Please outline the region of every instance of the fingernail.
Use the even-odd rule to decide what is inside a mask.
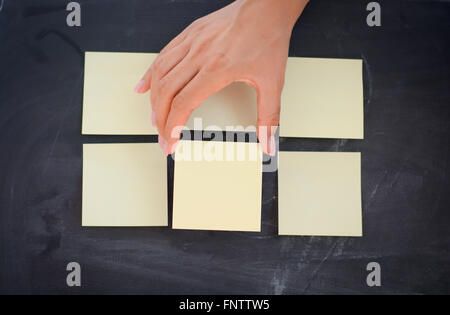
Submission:
[[[169,149],[168,154],[172,154],[175,153],[177,146],[179,141],[176,142],[170,146],[170,151]]]
[[[146,81],[143,80],[139,81],[134,90],[136,93],[140,93],[144,86],[145,82]]]
[[[155,113],[152,109],[151,118],[151,122],[154,127],[156,126],[156,122]]]
[[[163,139],[162,142],[162,149],[165,155],[167,156],[168,154],[168,145],[167,141]]]
[[[167,146],[167,142],[165,141],[161,135],[159,135],[158,138],[158,143],[161,148],[165,154],[166,149],[165,151],[165,148]]]
[[[270,136],[269,143],[268,154],[274,156],[275,154],[276,148],[276,144],[274,135],[272,135],[273,136]]]
[[[169,146],[167,141],[165,141],[164,145],[163,145],[165,149],[165,151],[164,151],[166,156],[168,156],[170,153],[170,146]]]

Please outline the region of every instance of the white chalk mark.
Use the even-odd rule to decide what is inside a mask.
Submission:
[[[367,105],[369,105],[372,98],[373,86],[373,79],[371,69],[369,64],[364,54],[362,53],[361,52],[361,57],[366,67],[369,86],[369,94],[367,102]]]
[[[303,294],[306,294],[317,275],[320,270],[325,262],[326,262],[336,249],[337,246],[339,242],[339,240],[336,240],[332,246],[320,262],[316,268],[312,273],[310,278],[309,279],[307,284],[306,285],[303,290]]]
[[[279,295],[283,294],[283,293],[286,288],[286,284],[289,278],[289,270],[286,268],[282,269],[279,265],[276,270],[272,279],[271,283],[273,286],[275,295]]]

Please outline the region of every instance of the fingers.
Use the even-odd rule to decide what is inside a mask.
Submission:
[[[212,72],[204,71],[200,71],[173,99],[168,115],[164,133],[164,138],[167,142],[167,149],[166,154],[172,154],[175,150],[175,146],[179,139],[181,132],[193,110],[197,107],[211,95],[215,93],[232,82],[228,80],[226,75],[213,74]]]
[[[178,46],[183,43],[183,42],[187,36],[187,31],[185,30],[180,34],[176,37],[163,48],[158,56],[153,63],[149,68],[141,79],[137,84],[135,88],[135,92],[140,94],[145,93],[151,88],[153,65],[158,59],[161,56],[170,51],[174,48]]]
[[[188,30],[187,28],[177,36],[170,41],[160,52],[160,54],[163,54],[175,47],[182,43],[186,38],[187,36]]]
[[[195,77],[199,70],[199,68],[188,58],[186,58],[181,62],[165,76],[159,81],[157,95],[155,99],[155,103],[153,107],[156,127],[159,131],[164,132],[169,112],[173,101],[176,95]]]
[[[160,92],[159,88],[161,79],[167,74],[185,58],[189,51],[189,46],[185,44],[181,44],[174,48],[163,55],[159,55],[152,65],[151,94],[150,96],[152,108],[156,115],[155,120],[157,123],[162,117],[158,117],[157,110],[157,106],[156,102]],[[157,129],[161,132],[163,129]],[[155,125],[158,126],[158,123]]]
[[[258,138],[264,153],[274,156],[276,152],[276,147],[275,134],[279,123],[281,98],[281,89],[274,88],[268,86],[263,86],[258,89],[258,115],[257,128]]]

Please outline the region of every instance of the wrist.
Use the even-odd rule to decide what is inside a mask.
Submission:
[[[266,17],[270,16],[272,18],[276,19],[291,30],[300,16],[309,0],[236,0],[236,3],[244,10],[248,9],[258,11],[262,16]]]

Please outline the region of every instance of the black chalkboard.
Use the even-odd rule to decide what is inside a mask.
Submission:
[[[84,51],[156,52],[192,21],[225,5],[230,1],[185,0],[80,1],[82,10],[82,27],[67,27],[66,0],[21,1],[0,0],[0,293],[144,293],[215,294],[388,293],[450,293],[449,137],[450,75],[450,3],[446,1],[381,1],[381,27],[369,27],[366,23],[368,1],[313,0],[306,8],[292,35],[290,56],[353,58],[364,59],[364,83],[365,140],[345,140],[280,138],[280,150],[362,151],[363,238],[313,237],[277,237],[277,173],[264,173],[262,233],[171,230],[167,228],[81,228],[81,193],[82,143],[147,141],[156,143],[156,137],[108,137],[80,136],[81,121]],[[82,287],[66,286],[66,265],[73,261],[80,263],[82,270]],[[366,265],[374,260],[382,267],[382,287],[368,287]],[[169,163],[169,189],[173,188],[173,164]]]

